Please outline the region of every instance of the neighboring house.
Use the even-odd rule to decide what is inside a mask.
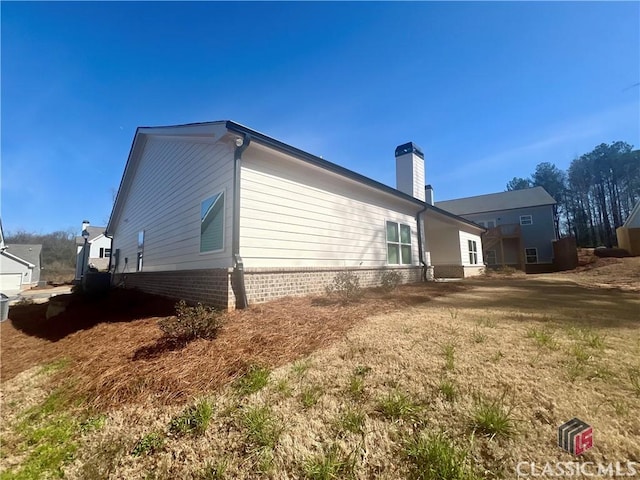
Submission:
[[[4,240],[4,234],[2,228],[2,224],[0,219],[0,292],[9,295],[15,294],[26,288],[32,287],[32,278],[34,274],[35,265],[9,252]]]
[[[487,228],[487,232],[483,236],[483,249],[485,261],[489,266],[510,266],[531,272],[548,270],[554,259],[553,242],[557,240],[555,224],[555,209],[556,201],[541,186],[526,189],[509,191],[445,201],[435,203],[438,207],[472,221]]]
[[[412,142],[396,148],[397,190],[233,122],[221,121],[177,126],[139,128],[136,133],[106,232],[113,240],[112,270],[115,282],[153,293],[232,308],[285,296],[322,293],[337,273],[348,269],[358,275],[362,287],[379,285],[381,273],[390,269],[402,274],[404,282],[417,281],[429,274],[464,277],[482,272],[481,226],[425,203],[424,155]]]
[[[7,251],[13,255],[22,259],[33,265],[34,265],[30,283],[34,286],[39,283],[41,275],[42,263],[42,244],[12,244],[7,246]]]
[[[76,238],[77,251],[75,280],[79,281],[82,277],[84,273],[90,266],[100,270],[104,271],[108,270],[111,253],[111,239],[105,236],[105,227],[91,227],[88,221],[82,223],[82,235]]]
[[[640,256],[640,199],[634,207],[623,225],[616,229],[617,238],[619,247],[628,251],[633,256]]]

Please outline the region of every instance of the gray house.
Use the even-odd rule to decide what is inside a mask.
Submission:
[[[527,189],[510,191],[444,201],[435,203],[437,207],[472,221],[487,228],[482,241],[485,263],[490,266],[510,266],[529,272],[545,271],[554,261],[553,242],[558,239],[555,224],[555,209],[556,201],[540,186]]]
[[[6,251],[14,256],[26,261],[33,266],[31,277],[28,283],[32,286],[34,286],[38,284],[40,280],[40,275],[42,267],[42,244],[12,244],[6,246]]]

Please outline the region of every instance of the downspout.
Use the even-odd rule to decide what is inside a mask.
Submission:
[[[423,231],[422,227],[421,216],[428,210],[428,205],[425,201],[425,205],[423,209],[417,213],[416,219],[418,232],[419,260],[422,266],[422,281],[426,282],[427,278],[428,266],[424,260],[423,243],[422,235]]]
[[[241,161],[242,155],[251,142],[251,137],[245,133],[243,137],[236,139],[236,147],[234,153],[234,187],[233,210],[232,249],[233,272],[232,277],[232,286],[236,300],[236,308],[244,310],[248,305],[244,279],[244,268],[242,259],[240,255],[240,198],[241,176]]]

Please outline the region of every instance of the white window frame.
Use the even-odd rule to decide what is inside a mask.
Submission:
[[[221,248],[213,250],[202,251],[202,231],[200,226],[199,237],[199,255],[208,255],[223,252],[225,248],[226,232],[226,192],[224,189],[217,192],[212,193],[207,195],[200,200],[199,207],[200,212],[199,215],[200,223],[201,221],[201,215],[202,203],[207,200],[213,197],[217,197],[217,199],[212,206],[218,201],[222,198],[223,203],[222,208],[222,239]]]
[[[525,260],[526,264],[537,264],[538,262],[538,251],[536,247],[528,247],[527,249],[526,247],[524,251],[525,255]],[[535,261],[533,262],[529,261],[529,257],[535,257]],[[534,254],[530,254],[526,251],[534,251],[535,253]]]
[[[477,265],[478,263],[478,257],[477,240],[467,239],[469,265]]]
[[[397,221],[389,220],[385,220],[385,252],[387,259],[387,265],[413,265],[412,236],[411,226]],[[389,252],[388,254],[389,245],[393,245],[397,246],[398,257],[399,263],[390,263],[389,260]],[[398,237],[398,242],[389,240],[388,235],[388,224],[395,224],[397,229]],[[402,255],[402,246],[408,246],[410,250],[410,259],[409,263],[404,263]],[[402,242],[402,226],[409,228],[409,243]]]
[[[111,249],[109,248],[105,248],[104,251],[104,258],[110,258],[111,256]]]
[[[520,218],[520,225],[523,226],[532,225],[533,223],[532,215],[528,214],[530,215],[521,215]]]
[[[487,261],[487,265],[497,265],[497,251],[493,249],[492,250],[488,250],[486,251],[485,260]],[[493,257],[493,263],[489,260]]]

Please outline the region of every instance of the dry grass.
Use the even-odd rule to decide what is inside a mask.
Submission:
[[[334,475],[359,478],[419,478],[421,466],[428,464],[433,472],[454,472],[450,478],[514,478],[516,462],[598,461],[611,462],[640,461],[640,396],[637,385],[640,369],[639,295],[619,289],[583,285],[571,278],[559,275],[480,279],[457,284],[400,287],[396,300],[371,291],[357,306],[342,306],[305,299],[290,299],[231,314],[218,339],[192,342],[179,351],[161,350],[156,357],[134,360],[135,351],[156,343],[154,319],[98,325],[51,343],[70,348],[73,339],[86,345],[84,357],[71,348],[66,374],[95,369],[105,380],[96,380],[86,392],[99,388],[123,394],[128,401],[91,396],[107,413],[103,427],[81,435],[76,456],[64,469],[65,478],[221,478],[213,474],[224,469],[226,478],[329,478]],[[576,415],[595,429],[595,447],[577,459],[555,446],[556,427]],[[181,415],[186,407],[160,404],[185,402],[194,406],[196,391],[212,405],[211,419],[201,435],[169,435],[172,420]],[[3,384],[3,418],[20,417],[21,410],[41,398],[18,405],[8,405],[34,385],[33,375],[26,371]],[[265,387],[243,396],[229,380],[255,364],[272,367]],[[163,439],[150,454],[135,456],[130,453],[144,438]],[[9,445],[0,462],[2,469],[21,463],[20,452]],[[502,428],[492,413],[479,412],[487,404],[508,415],[508,425]],[[531,337],[531,332],[553,332],[553,349]],[[454,369],[443,368],[445,345],[454,345]],[[134,378],[141,382],[138,392],[121,388],[118,382]],[[321,391],[315,402],[302,403],[301,398],[306,391]],[[159,389],[173,385],[181,395]],[[495,426],[484,430],[485,417]],[[112,362],[100,369],[99,360]],[[156,396],[150,403],[144,394]],[[232,361],[219,357],[233,354]]]

